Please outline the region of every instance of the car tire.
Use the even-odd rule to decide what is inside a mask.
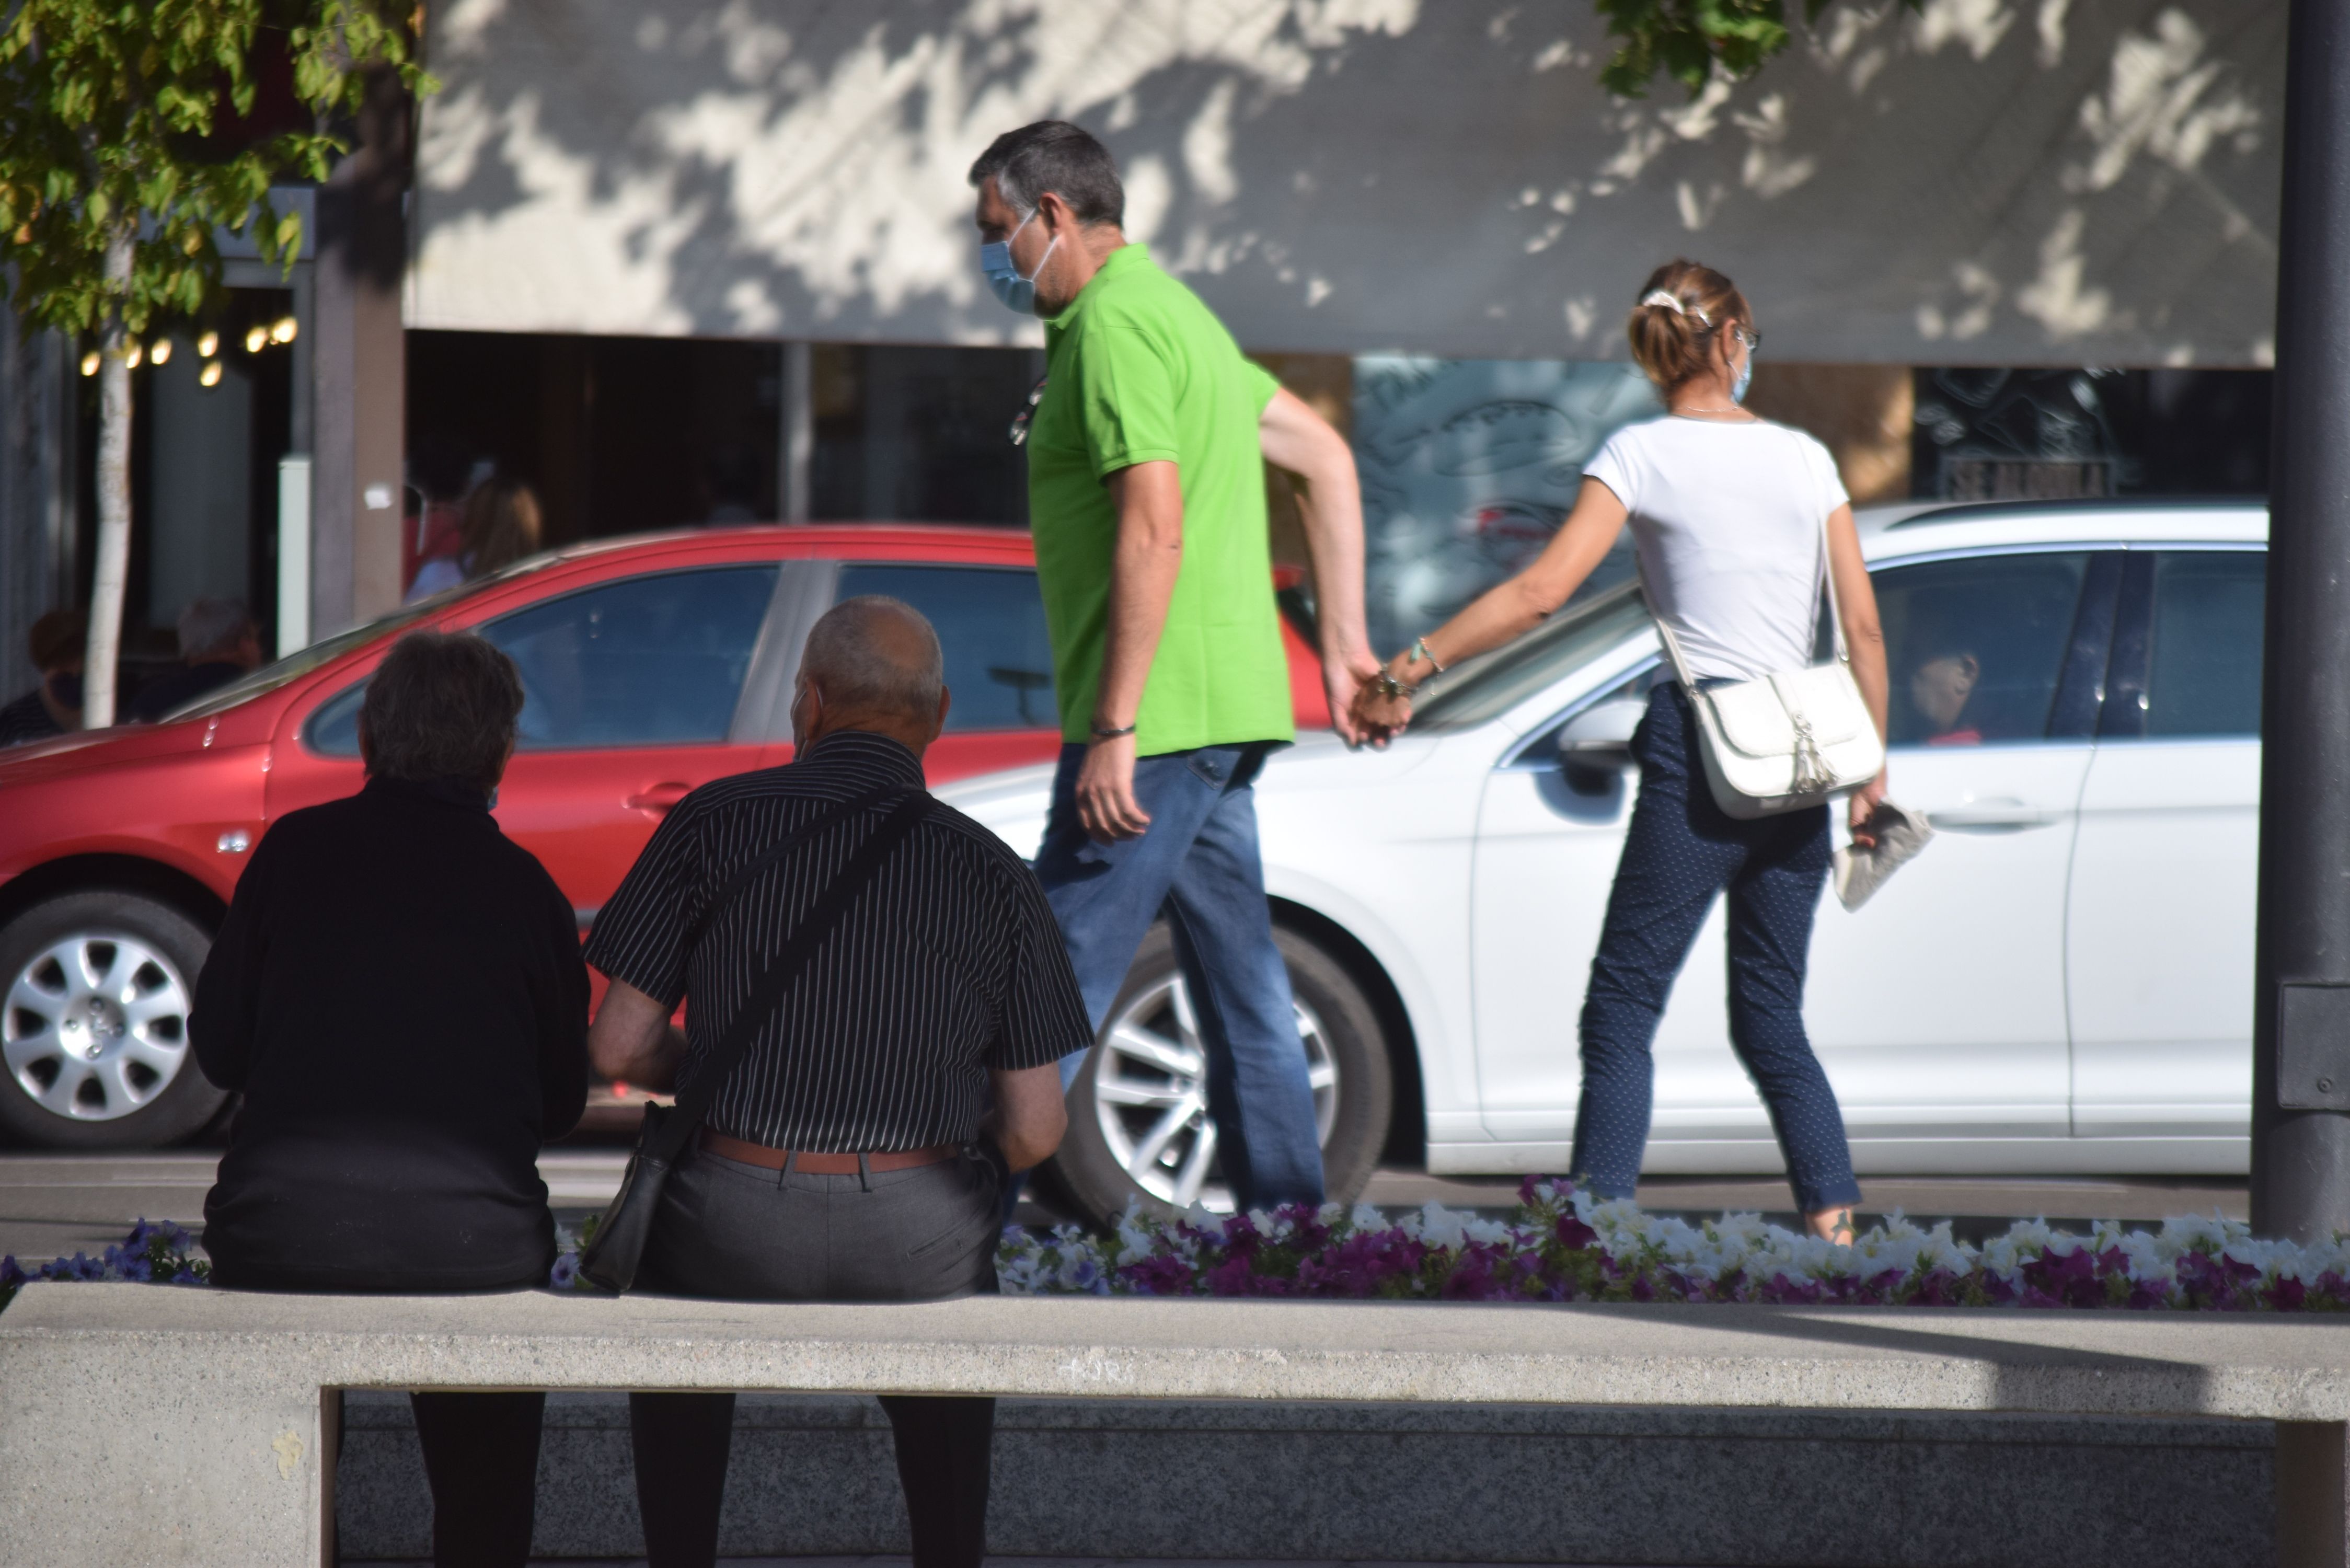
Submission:
[[[1211,1148],[1203,1168],[1194,1168],[1200,1137],[1212,1135],[1204,1112],[1204,1081],[1184,1070],[1197,1062],[1193,1027],[1183,1021],[1189,1003],[1170,930],[1161,923],[1149,932],[1068,1097],[1069,1127],[1059,1152],[1040,1177],[1039,1196],[1095,1225],[1113,1221],[1136,1199],[1148,1210],[1169,1216],[1184,1209],[1187,1189],[1213,1208],[1229,1209],[1232,1202]],[[1277,926],[1274,936],[1289,974],[1316,1094],[1327,1199],[1350,1202],[1364,1190],[1385,1143],[1394,1098],[1385,1033],[1362,987],[1344,965],[1306,937]],[[1179,1106],[1195,1108],[1138,1179],[1128,1163],[1148,1151],[1153,1132]],[[1137,1028],[1154,1038],[1158,1058],[1139,1057],[1112,1039],[1124,1028]],[[1104,1116],[1103,1084],[1116,1085],[1112,1114]],[[1170,1046],[1185,1056],[1176,1070],[1163,1070]]]
[[[0,1127],[15,1141],[54,1149],[156,1148],[190,1137],[213,1120],[229,1096],[208,1083],[196,1063],[188,1030],[196,981],[209,950],[211,936],[186,914],[149,896],[125,891],[91,889],[48,899],[23,912],[0,931]]]

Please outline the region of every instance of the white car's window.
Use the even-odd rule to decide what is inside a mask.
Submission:
[[[946,727],[948,732],[1060,729],[1053,682],[1051,646],[1036,576],[1030,568],[854,563],[842,568],[837,592],[840,599],[874,593],[901,599],[925,614],[939,634],[951,700]]]
[[[1414,708],[1413,729],[1465,728],[1484,722],[1535,695],[1647,627],[1649,618],[1634,584],[1624,584],[1557,613],[1539,628],[1505,647],[1457,666],[1427,684]]]
[[[1889,742],[1895,745],[1959,746],[2045,738],[2090,558],[2086,552],[1983,556],[1882,568],[1872,578],[1886,638],[1889,680]]]
[[[2147,673],[2145,690],[2145,733],[2150,737],[2255,736],[2260,732],[2266,556],[2252,551],[2178,552],[2158,554],[2153,566]]]

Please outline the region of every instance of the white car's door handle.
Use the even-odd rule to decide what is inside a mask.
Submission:
[[[1988,800],[1927,813],[1929,823],[1934,829],[1964,832],[2012,832],[2054,825],[2064,817],[2062,812],[2029,806],[2014,800]]]

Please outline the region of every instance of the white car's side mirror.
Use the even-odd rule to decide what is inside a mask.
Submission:
[[[1631,765],[1629,744],[1634,732],[1648,712],[1648,702],[1645,698],[1622,698],[1597,704],[1575,717],[1559,732],[1556,748],[1562,764],[1584,768],[1624,768]]]

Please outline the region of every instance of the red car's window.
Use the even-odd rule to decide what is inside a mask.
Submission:
[[[515,659],[526,694],[516,742],[521,750],[598,748],[720,742],[727,738],[779,568],[764,564],[660,574],[616,581],[530,606],[474,628]],[[302,732],[309,750],[327,756],[358,756],[357,715],[366,688],[363,680],[320,704]]]
[[[512,656],[522,677],[526,701],[518,724],[518,746],[525,750],[595,748],[721,742],[728,735],[780,568],[764,564],[666,573],[610,582],[521,609],[477,628],[480,635]]]
[[[839,598],[875,594],[899,598],[920,611],[931,621],[940,638],[951,701],[946,725],[948,732],[1059,729],[1054,697],[1051,647],[1035,573],[1031,569],[895,564],[850,564],[840,571]]]

